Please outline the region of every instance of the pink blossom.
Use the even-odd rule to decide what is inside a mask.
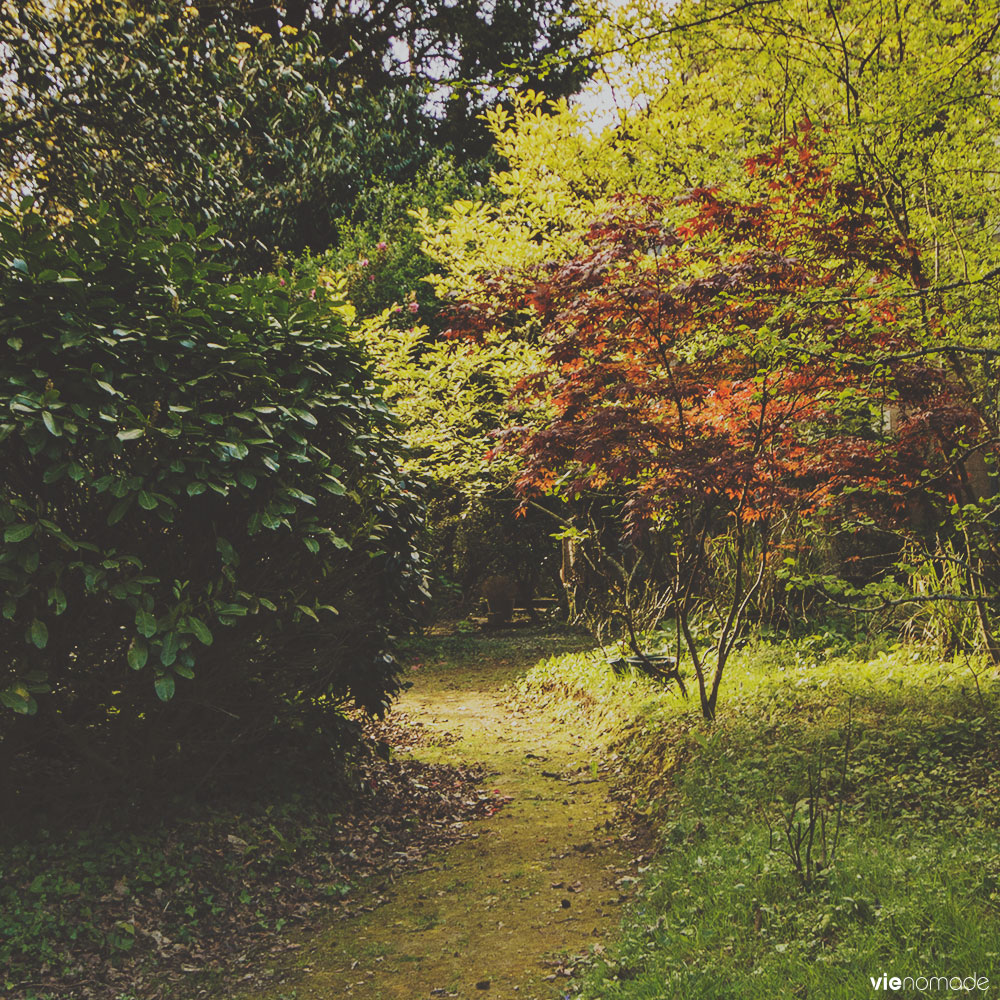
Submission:
[[[316,296],[316,290],[314,287],[310,292],[309,296],[310,300],[314,300]]]
[[[281,278],[279,278],[279,282],[280,286],[284,287],[286,284],[285,279]]]
[[[419,306],[418,302],[414,300],[409,303],[409,310],[412,314],[416,314],[418,312]]]
[[[358,263],[361,268],[365,268],[368,267],[370,262],[368,258],[360,258]]]
[[[377,251],[384,252],[388,247],[388,243],[384,241],[377,242]]]

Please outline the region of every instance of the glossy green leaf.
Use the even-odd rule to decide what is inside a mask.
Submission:
[[[147,611],[141,609],[136,612],[135,619],[135,624],[140,634],[145,638],[149,638],[156,634],[157,628],[157,624],[155,616]]]
[[[61,436],[62,432],[60,428],[59,428],[53,415],[50,411],[47,410],[42,412],[42,420],[47,430],[54,436]]]
[[[154,685],[155,690],[158,697],[161,701],[166,702],[170,701],[173,697],[175,693],[175,682],[174,678],[170,673],[156,678]]]
[[[31,524],[20,524],[7,527],[4,532],[4,541],[8,543],[16,543],[24,540],[30,537],[35,531],[35,525]]]
[[[49,635],[47,627],[40,619],[34,619],[29,630],[31,642],[39,649],[44,649],[48,642]]]
[[[134,639],[128,650],[127,657],[129,666],[134,670],[139,670],[144,667],[148,659],[149,650],[147,645],[142,639]]]
[[[188,616],[186,620],[188,625],[195,636],[205,645],[212,645],[213,637],[211,632],[204,622],[194,616]]]
[[[159,655],[160,661],[163,666],[168,667],[172,665],[176,659],[179,646],[178,636],[176,632],[172,631],[167,633],[162,642]]]

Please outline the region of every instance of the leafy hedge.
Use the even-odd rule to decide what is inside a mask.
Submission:
[[[399,478],[395,428],[361,352],[348,337],[352,311],[335,295],[285,274],[226,281],[214,236],[178,219],[164,201],[137,188],[136,203],[100,204],[55,233],[29,205],[0,217],[0,529],[0,704],[0,748],[10,754],[51,738],[101,768],[209,748],[220,752],[275,729],[330,718],[329,706],[350,699],[369,712],[379,713],[399,686],[390,635],[421,599],[422,566],[412,543],[419,517],[418,499]]]

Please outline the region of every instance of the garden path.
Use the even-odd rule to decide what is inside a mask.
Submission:
[[[264,996],[269,1000],[415,1000],[438,996],[469,1000],[548,1000],[562,996],[574,956],[587,953],[617,928],[628,885],[632,885],[635,847],[617,826],[605,779],[597,771],[598,740],[579,723],[563,721],[514,701],[508,685],[542,656],[566,651],[566,633],[527,626],[482,640],[463,636],[422,647],[407,666],[414,686],[398,701],[393,714],[425,734],[424,744],[409,751],[424,760],[449,763],[483,762],[491,773],[488,785],[510,800],[490,818],[469,824],[471,836],[445,852],[398,876],[393,884],[368,887],[387,900],[370,912],[333,922],[301,943],[294,973]]]

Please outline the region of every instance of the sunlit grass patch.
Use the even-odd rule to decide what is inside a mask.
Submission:
[[[583,991],[586,996],[605,998],[757,998],[769,1000],[780,997],[855,998],[868,995],[870,975],[989,975],[999,962],[994,875],[985,874],[996,858],[996,832],[979,828],[967,836],[904,830],[876,823],[847,831],[840,856],[821,883],[806,891],[781,857],[770,851],[766,829],[741,814],[726,818],[716,814],[696,818],[686,813],[683,821],[669,828],[663,853],[648,876],[641,900],[628,916],[622,937],[609,959],[593,966]]]
[[[580,713],[599,729],[609,732],[633,721],[637,715],[660,706],[664,701],[664,691],[648,678],[637,672],[618,673],[612,668],[604,650],[596,650],[552,656],[538,662],[517,684],[517,692],[520,697],[549,710],[559,718]]]
[[[1000,686],[981,663],[963,658],[944,661],[919,648],[876,640],[853,650],[832,633],[794,642],[748,644],[729,665],[716,722],[705,724],[696,705],[640,676],[617,676],[602,657],[568,655],[541,663],[524,679],[522,692],[617,725],[631,807],[659,824],[662,847],[617,945],[597,960],[579,988],[587,997],[628,1000],[661,998],[855,998],[871,991],[870,976],[1000,976]]]

